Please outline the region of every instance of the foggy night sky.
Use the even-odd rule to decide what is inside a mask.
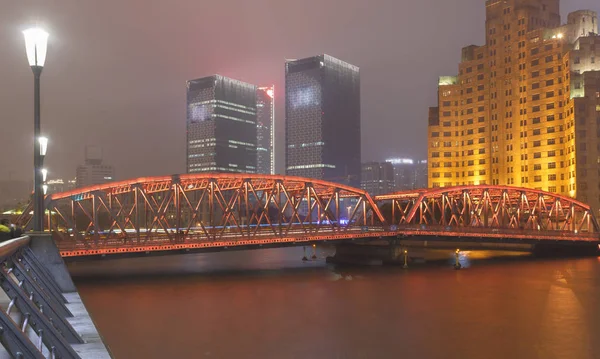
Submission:
[[[284,59],[301,58],[326,53],[361,67],[363,161],[384,159],[391,156],[426,158],[427,107],[436,105],[437,76],[456,74],[462,46],[484,43],[485,0],[235,0],[43,0],[0,0],[0,173],[0,179],[32,179],[33,76],[26,60],[22,31],[27,25],[39,23],[50,33],[48,56],[42,78],[42,131],[51,138],[46,165],[51,177],[74,178],[76,165],[83,162],[85,144],[103,146],[105,162],[115,165],[117,179],[185,173],[186,80],[216,73],[258,85],[276,84],[277,145],[277,170],[283,172],[284,149]],[[581,9],[600,11],[599,0],[562,0],[563,24],[568,12]]]

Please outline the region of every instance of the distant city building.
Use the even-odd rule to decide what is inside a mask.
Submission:
[[[360,83],[359,68],[327,55],[322,55],[299,60],[286,61],[286,173],[289,175],[328,180],[335,182],[348,184],[358,187],[360,183],[361,159],[360,112]]]
[[[275,168],[274,136],[275,126],[275,112],[274,101],[275,97],[274,86],[268,87],[259,87],[257,90],[257,102],[256,106],[257,116],[257,173],[266,174],[275,174]]]
[[[194,80],[187,81],[187,173],[218,172],[256,173],[257,169],[257,90],[256,86],[218,75],[216,75]]]
[[[94,146],[87,146],[85,150],[85,162],[83,165],[79,165],[76,170],[76,187],[78,188],[111,182],[115,180],[115,172],[114,167],[103,163],[102,148]]]
[[[385,161],[392,165],[394,169],[394,173],[395,191],[404,191],[416,189],[427,188],[428,183],[427,172],[428,174],[427,161],[418,161],[406,158],[392,158]]]
[[[368,162],[362,164],[361,179],[361,188],[373,196],[391,193],[395,191],[394,178],[394,168],[390,162]]]
[[[76,179],[71,180],[57,179],[47,180],[46,184],[48,187],[47,194],[60,193],[69,191],[77,187],[77,183]]]
[[[26,181],[14,180],[0,180],[0,207],[3,208],[13,207],[19,203],[28,203],[30,199],[33,188],[33,183]]]
[[[428,130],[430,187],[445,187],[461,185],[506,185],[538,189],[575,198],[600,210],[600,125],[600,37],[598,33],[598,14],[587,9],[568,14],[566,25],[561,23],[560,0],[488,0],[485,5],[486,9],[485,33],[486,45],[464,47],[457,75],[440,77],[438,85],[438,106],[430,109]]]

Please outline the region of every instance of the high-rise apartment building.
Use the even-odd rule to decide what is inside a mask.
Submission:
[[[256,86],[218,75],[216,75],[194,80],[187,81],[187,173],[216,172],[257,173],[257,91]]]
[[[394,180],[394,169],[391,163],[387,162],[368,162],[362,164],[361,177],[361,188],[373,196],[392,193],[395,189]]]
[[[274,85],[267,87],[259,87],[257,90],[257,102],[256,106],[257,116],[257,173],[266,174],[275,174],[275,156],[274,147],[275,115],[275,109],[274,104],[275,94]]]
[[[86,146],[85,151],[85,164],[77,166],[76,173],[76,187],[78,188],[111,182],[115,180],[115,171],[113,166],[105,164],[103,162],[102,148],[94,146]]]
[[[392,158],[385,161],[392,165],[394,170],[394,175],[395,191],[405,191],[424,188],[427,188],[428,184],[427,180],[428,168],[426,160],[415,160],[407,158]]]
[[[528,187],[561,194],[586,202],[596,209],[600,208],[599,168],[600,154],[599,128],[600,118],[600,37],[598,33],[598,17],[595,12],[584,10],[569,14],[567,24],[561,25],[559,0],[487,0],[486,5],[486,45],[463,47],[458,76],[441,77],[439,83],[439,104],[429,110],[429,187],[441,187],[461,185],[494,184]]]
[[[359,68],[328,55],[322,55],[314,57],[286,62],[286,173],[290,175],[329,180],[334,182],[350,184],[356,187],[360,186],[361,158],[360,118],[360,83]]]

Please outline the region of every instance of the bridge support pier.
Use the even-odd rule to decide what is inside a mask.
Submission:
[[[307,262],[305,261],[309,261],[308,260],[306,253],[306,248],[304,245],[303,250],[304,254],[303,255],[302,261]]]
[[[31,233],[27,235],[31,238],[30,247],[43,266],[47,269],[49,273],[58,285],[62,292],[67,293],[76,292],[77,290],[57,247],[50,233]]]
[[[459,270],[463,267],[462,266],[460,262],[460,250],[458,249],[456,249],[455,254],[455,261],[454,268],[455,270]]]

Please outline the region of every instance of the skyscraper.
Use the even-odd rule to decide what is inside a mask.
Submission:
[[[393,166],[394,172],[394,182],[396,191],[406,191],[416,189],[426,188],[428,184],[427,181],[427,161],[420,161],[407,158],[393,158],[385,160]]]
[[[115,171],[113,166],[105,164],[103,162],[102,148],[94,146],[86,146],[85,151],[85,161],[83,165],[77,166],[76,173],[76,186],[77,188],[106,183],[111,182],[115,180]]]
[[[361,177],[361,188],[373,196],[392,193],[395,189],[394,180],[394,169],[391,163],[387,162],[368,162],[362,164]]]
[[[257,169],[257,117],[256,110],[257,102],[256,86],[217,75],[194,80],[187,81],[187,173],[212,172],[222,172],[255,173]]]
[[[360,186],[361,156],[360,119],[360,83],[359,68],[327,55],[321,55],[304,59],[286,61],[286,173],[290,175],[321,179],[350,184],[356,187]]]
[[[600,209],[599,167],[600,77],[600,37],[598,33],[598,15],[591,11],[579,11],[569,14],[567,24],[561,25],[559,0],[487,0],[486,5],[486,45],[463,47],[458,76],[447,76],[439,78],[439,106],[429,110],[429,186],[434,187],[476,184],[494,184],[520,186],[553,192],[575,198]]]
[[[266,174],[275,174],[274,140],[275,122],[275,116],[274,97],[275,99],[274,85],[267,87],[258,87],[257,92],[257,173]]]

